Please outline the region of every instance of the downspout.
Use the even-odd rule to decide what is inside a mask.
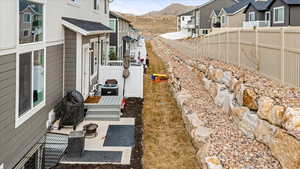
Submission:
[[[288,13],[289,21],[288,26],[290,26],[291,22],[291,18],[290,14],[291,6],[289,4],[289,9]]]
[[[100,67],[101,63],[100,59],[100,55],[99,50],[100,52],[99,48],[100,50],[100,37],[98,36],[97,46],[98,46],[97,61],[98,65],[97,63],[98,67],[97,65],[97,80],[98,84],[99,82],[100,77],[99,79],[100,72]],[[102,57],[101,55],[101,59],[102,61]]]

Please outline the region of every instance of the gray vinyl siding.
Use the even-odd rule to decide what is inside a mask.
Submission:
[[[300,5],[296,5],[294,6],[290,6],[290,16],[289,18],[290,22],[290,26],[300,26],[300,18],[299,20],[300,16]]]
[[[257,11],[254,7],[253,5],[250,5],[245,12],[246,17],[245,17],[247,22],[248,20],[249,22],[249,13],[251,12],[255,12],[255,20],[257,21],[261,21],[265,20],[265,11]]]
[[[214,9],[216,10],[220,10],[220,9],[232,6],[234,3],[234,1],[232,0],[216,0],[211,3],[202,7],[200,7],[200,29],[207,29],[211,28],[211,20],[210,15]]]
[[[77,53],[76,46],[77,41],[76,38],[76,32],[74,32],[66,28],[65,29],[65,70],[65,76],[64,83],[65,91],[63,92],[67,92],[71,90],[76,89],[76,51]]]
[[[289,21],[290,10],[288,5],[287,5],[280,0],[276,0],[278,1],[274,1],[274,3],[270,6],[271,16],[271,22],[272,26],[288,26],[290,24]],[[272,22],[274,21],[273,13],[274,13],[273,9],[277,7],[282,7],[280,6],[284,6],[284,23],[276,23]]]
[[[2,153],[0,153],[0,162],[4,163],[6,169],[12,169],[24,156],[42,137],[46,131],[46,122],[48,118],[48,114],[59,101],[62,97],[63,78],[62,76],[63,66],[62,62],[63,54],[63,45],[58,45],[49,47],[46,50],[47,53],[46,58],[46,105],[38,112],[16,129],[15,126],[15,118],[16,72],[16,54],[0,56],[0,80],[1,78],[0,90],[0,149]]]

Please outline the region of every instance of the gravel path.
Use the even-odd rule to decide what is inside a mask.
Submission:
[[[186,65],[182,65],[176,61],[172,60],[170,56],[178,56],[183,57],[187,60],[192,58],[190,56],[179,53],[174,53],[175,49],[171,47],[175,45],[177,51],[185,47],[177,47],[182,42],[176,41],[171,45],[166,41],[162,42],[156,39],[151,42],[156,46],[155,50],[164,61],[172,63],[176,76],[180,78],[182,89],[188,92],[193,97],[187,103],[192,111],[197,113],[200,119],[204,122],[206,127],[213,129],[213,132],[209,138],[208,156],[216,156],[220,158],[225,169],[280,169],[281,167],[279,163],[272,155],[268,147],[254,140],[249,139],[234,125],[232,117],[222,111],[222,109],[215,105],[208,93],[201,83],[202,83],[197,73],[189,69]],[[186,51],[191,50],[191,47],[183,50]],[[191,54],[191,52],[186,52],[187,54]],[[164,43],[168,43],[167,47]]]

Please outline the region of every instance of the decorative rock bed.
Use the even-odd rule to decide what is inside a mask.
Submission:
[[[222,108],[224,112],[233,119],[232,122],[250,139],[254,139],[268,146],[272,154],[280,163],[283,169],[300,169],[300,108],[295,108],[287,107],[276,102],[276,98],[271,98],[266,96],[262,96],[257,93],[255,87],[246,85],[243,76],[238,77],[234,77],[232,71],[225,71],[212,65],[206,65],[197,63],[190,60],[188,61],[169,53],[172,59],[196,73],[202,80],[202,84],[212,98],[215,104]],[[192,138],[193,143],[199,150],[197,154],[198,159],[203,168],[214,169],[219,169],[223,168],[219,158],[208,156],[208,148],[210,144],[207,140],[211,135],[212,129],[205,127],[203,122],[195,112],[193,112],[187,104],[187,100],[191,98],[190,94],[184,90],[179,79],[173,69],[172,61],[169,61],[169,71],[170,77],[169,81],[178,104],[182,109],[182,115],[188,132]]]

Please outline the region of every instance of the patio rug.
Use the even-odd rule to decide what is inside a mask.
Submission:
[[[60,162],[63,163],[77,163],[75,162],[86,163],[121,163],[122,156],[122,152],[120,151],[84,151],[84,152],[81,157],[69,157],[65,155],[64,156],[61,160]]]
[[[101,98],[101,96],[88,96],[88,97],[85,101],[85,103],[99,103],[99,102]]]
[[[120,147],[124,146],[127,147],[131,147],[135,145],[135,126],[133,125],[110,125],[108,129],[105,141],[103,146],[113,146]]]

